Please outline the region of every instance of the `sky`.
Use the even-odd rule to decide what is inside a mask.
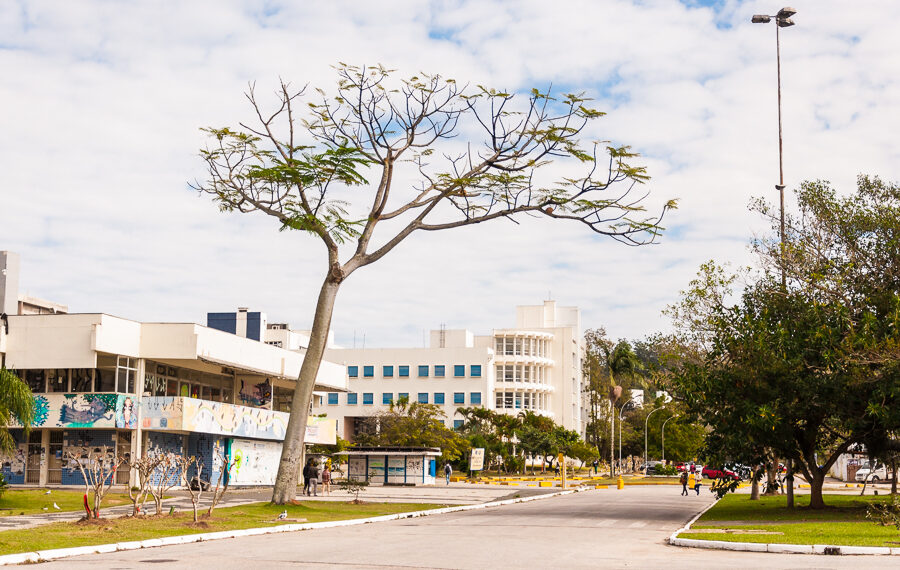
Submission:
[[[775,26],[750,24],[751,15],[776,13],[780,5],[754,1],[596,0],[557,4],[533,1],[354,2],[200,1],[0,1],[0,248],[21,255],[20,292],[68,305],[71,312],[103,312],[141,321],[205,322],[206,314],[247,307],[300,330],[309,327],[326,264],[321,243],[299,232],[280,232],[276,221],[262,214],[224,213],[188,185],[205,174],[198,150],[207,144],[203,126],[236,126],[252,116],[244,94],[250,81],[260,93],[272,93],[280,80],[331,90],[337,62],[391,67],[402,74],[437,73],[463,83],[525,93],[533,87],[585,92],[606,115],[586,134],[637,150],[650,175],[648,209],[675,197],[680,207],[665,218],[663,239],[651,246],[628,247],[569,223],[544,221],[498,222],[453,231],[415,234],[379,262],[353,273],[340,290],[331,327],[339,344],[374,347],[422,346],[428,330],[466,328],[478,334],[515,325],[515,306],[541,304],[546,298],[581,309],[583,327],[604,327],[612,338],[638,339],[671,327],[660,311],[677,300],[702,263],[710,259],[739,266],[753,263],[747,242],[767,231],[767,224],[747,208],[753,196],[777,200],[778,167]],[[859,173],[900,181],[900,61],[896,33],[900,2],[872,0],[849,12],[840,0],[793,1],[795,26],[781,31],[784,168],[788,194],[804,180],[827,179],[841,191],[852,191]]]

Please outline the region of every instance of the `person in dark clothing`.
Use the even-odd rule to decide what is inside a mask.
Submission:
[[[686,471],[682,471],[680,478],[680,483],[682,484],[683,488],[681,495],[684,496],[688,496],[688,491],[687,487],[688,483],[688,474]]]
[[[313,496],[317,496],[317,479],[319,474],[317,468],[311,459],[303,470],[304,482],[304,492],[306,496],[311,496],[311,491]]]

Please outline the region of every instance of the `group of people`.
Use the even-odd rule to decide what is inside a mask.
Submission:
[[[315,461],[311,459],[303,469],[304,487],[304,494],[307,496],[317,496],[317,486],[320,473]],[[330,495],[331,487],[331,473],[330,466],[327,462],[321,473],[321,479],[323,491]]]
[[[698,496],[699,494],[702,483],[702,473],[695,473],[695,466],[691,465],[689,469],[682,472],[680,477],[680,481],[683,487],[681,495],[686,497],[689,493],[689,489],[694,490]]]

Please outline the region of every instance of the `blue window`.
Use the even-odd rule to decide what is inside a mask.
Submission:
[[[393,377],[393,366],[383,366],[383,377],[388,378]]]
[[[455,393],[454,394],[454,404],[464,404],[465,402],[465,394],[461,392],[457,392]]]
[[[348,376],[353,378],[358,377],[358,366],[348,366],[347,369]]]
[[[338,393],[334,392],[330,392],[327,397],[329,397],[327,401],[329,405],[337,405],[338,403]]]
[[[363,376],[369,378],[374,376],[374,366],[370,365],[367,365],[363,367]]]
[[[389,405],[392,403],[393,397],[393,393],[383,393],[382,396],[382,403],[385,405]]]
[[[407,365],[403,365],[399,366],[399,376],[402,377],[408,377],[409,375],[409,366]]]
[[[473,377],[481,377],[481,371],[482,369],[481,365],[471,365],[470,368],[470,376]]]
[[[373,399],[373,393],[363,393],[363,404],[366,405],[372,405],[374,400]]]
[[[347,396],[347,404],[350,405],[356,405],[357,403],[357,393],[348,393]]]
[[[459,429],[461,428],[463,424],[463,420],[453,420],[453,428],[458,430]]]
[[[429,375],[429,366],[427,365],[419,365],[418,368],[418,376],[421,377],[428,377]]]
[[[454,377],[464,377],[465,375],[465,365],[454,365]]]
[[[434,368],[434,376],[437,377],[444,377],[445,375],[445,366],[443,365],[435,365]]]
[[[399,401],[400,400],[404,400],[408,401],[409,399],[409,394],[407,393],[402,392],[398,394]]]
[[[428,393],[418,393],[418,403],[425,404],[429,403],[428,402]]]
[[[472,405],[478,404],[480,405],[482,400],[481,396],[482,396],[480,392],[473,392],[471,393],[470,394],[470,404],[474,404]]]
[[[445,394],[443,393],[434,393],[434,404],[439,404],[441,405],[445,403]]]

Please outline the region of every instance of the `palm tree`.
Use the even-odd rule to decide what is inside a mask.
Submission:
[[[11,454],[15,449],[15,441],[9,431],[9,427],[14,420],[25,427],[26,431],[30,428],[34,420],[35,404],[31,389],[13,373],[4,367],[0,367],[0,451]]]

